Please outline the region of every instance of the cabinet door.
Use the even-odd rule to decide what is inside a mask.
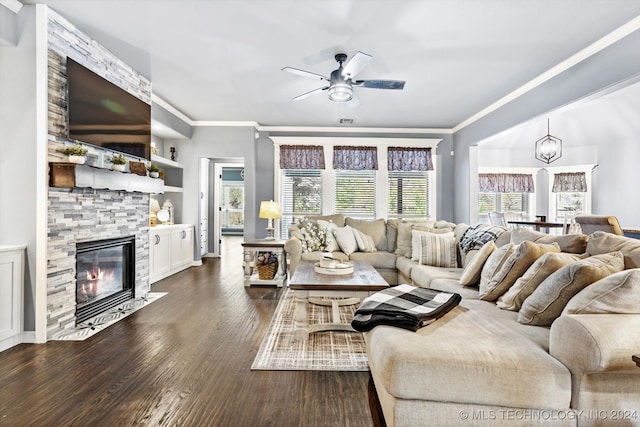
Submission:
[[[23,285],[22,272],[23,270],[22,253],[7,253],[0,255],[0,340],[19,335],[22,333],[22,289]]]
[[[189,227],[184,230],[183,238],[181,241],[181,260],[183,264],[190,264],[193,262],[194,248],[194,227]]]
[[[160,233],[152,231],[150,239],[150,260],[151,258],[150,267],[150,275],[152,282],[153,279],[169,272],[171,267],[171,262],[170,257],[171,253],[170,249],[171,243],[169,233]]]
[[[171,232],[171,250],[170,248],[171,256],[171,270],[174,270],[180,267],[183,263],[181,257],[181,251],[184,229],[178,229]]]

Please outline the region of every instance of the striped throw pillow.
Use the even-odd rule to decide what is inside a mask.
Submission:
[[[454,235],[424,233],[420,233],[420,243],[421,247],[420,264],[438,267],[453,268],[457,268],[457,260],[456,241]]]

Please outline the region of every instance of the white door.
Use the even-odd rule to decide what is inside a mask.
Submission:
[[[201,256],[206,256],[209,252],[209,246],[208,237],[209,229],[208,225],[209,221],[209,172],[210,160],[206,158],[200,158],[200,180],[199,184],[200,188],[199,209],[199,225],[200,247],[200,252]]]

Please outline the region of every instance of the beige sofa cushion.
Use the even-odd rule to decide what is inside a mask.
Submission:
[[[512,230],[511,235],[511,243],[519,244],[525,241],[531,241],[543,244],[558,243],[562,252],[574,253],[581,254],[586,252],[588,238],[589,237],[583,234],[561,235],[552,235],[540,232],[524,227],[519,227]]]
[[[398,226],[398,231],[396,245],[396,249],[395,253],[400,256],[411,258],[412,254],[412,227],[415,223],[423,227],[430,227],[435,228],[435,221],[415,222],[406,221],[408,222],[401,222]]]
[[[333,214],[331,215],[313,215],[307,216],[302,219],[313,221],[322,220],[335,223],[339,227],[343,227],[345,224],[345,216],[342,214]]]
[[[479,285],[480,296],[485,293],[490,280],[500,269],[509,257],[516,249],[516,245],[510,243],[497,248],[497,249],[491,253],[484,265],[481,274]]]
[[[607,254],[597,255],[569,264],[552,274],[540,284],[537,288],[524,302],[518,316],[518,322],[525,324],[544,326],[550,326],[555,319],[560,316],[568,301],[581,290],[593,283],[616,272],[623,270],[624,262],[622,253],[618,252]]]
[[[388,251],[395,254],[397,241],[398,233],[398,227],[402,220],[396,219],[387,219],[387,226],[386,231],[387,237]]]
[[[384,251],[379,251],[375,252],[354,252],[350,254],[349,259],[355,261],[365,261],[372,265],[375,269],[396,269],[396,263],[397,255]]]
[[[462,299],[460,305],[432,324],[413,332],[387,326],[380,326],[365,334],[369,363],[372,372],[376,372],[376,384],[398,399],[445,402],[470,403],[477,405],[497,405],[505,407],[527,408],[568,409],[571,396],[571,378],[569,370],[561,363],[549,355],[544,347],[548,339],[549,330],[542,328],[520,325],[514,321],[515,313],[495,309],[495,305],[484,301]],[[530,336],[523,334],[522,330],[529,330]],[[426,420],[424,425],[433,425]]]
[[[485,286],[481,287],[480,294],[480,299],[488,301],[494,301],[508,290],[528,269],[534,262],[544,254],[548,252],[561,252],[557,243],[547,244],[540,244],[528,241],[524,241],[517,246],[512,254],[508,257],[500,268],[491,278]]]
[[[427,287],[427,288],[431,287],[432,281],[436,279],[450,279],[458,281],[462,272],[462,268],[444,268],[418,264],[412,261],[408,260],[413,265],[410,271],[412,283],[416,286]]]
[[[557,253],[551,252],[542,255],[539,259],[534,262],[521,277],[517,279],[511,288],[498,299],[497,306],[502,309],[515,311],[519,311],[526,298],[531,295],[536,288],[550,275],[562,267],[571,263],[587,257],[587,254],[581,254]]]
[[[462,274],[460,278],[460,284],[464,286],[472,286],[477,284],[480,280],[481,273],[485,263],[489,257],[497,248],[494,241],[489,241],[478,250],[469,263],[465,266]]]
[[[586,251],[591,255],[595,255],[617,251],[621,251],[624,257],[625,269],[640,268],[640,240],[628,238],[601,231],[596,231],[589,236],[589,240]]]
[[[588,286],[582,290],[569,301],[562,314],[597,314],[610,313],[633,314],[640,314],[640,268],[618,272],[604,278]]]
[[[387,227],[384,219],[368,220],[364,220],[347,217],[345,219],[345,224],[371,237],[372,238],[376,249],[380,251],[388,251],[387,232]]]

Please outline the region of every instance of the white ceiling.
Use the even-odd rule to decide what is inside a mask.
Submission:
[[[46,3],[150,79],[155,93],[193,121],[254,121],[265,126],[337,126],[340,118],[354,119],[352,127],[452,128],[483,109],[640,14],[640,0],[243,0],[25,0],[27,4]],[[281,67],[290,66],[327,76],[336,66],[334,55],[342,51],[351,57],[359,50],[374,56],[370,65],[358,75],[358,79],[399,79],[407,82],[403,91],[354,88],[361,103],[357,108],[329,101],[325,92],[300,101],[291,101],[293,97],[321,86],[319,82],[282,72]]]

